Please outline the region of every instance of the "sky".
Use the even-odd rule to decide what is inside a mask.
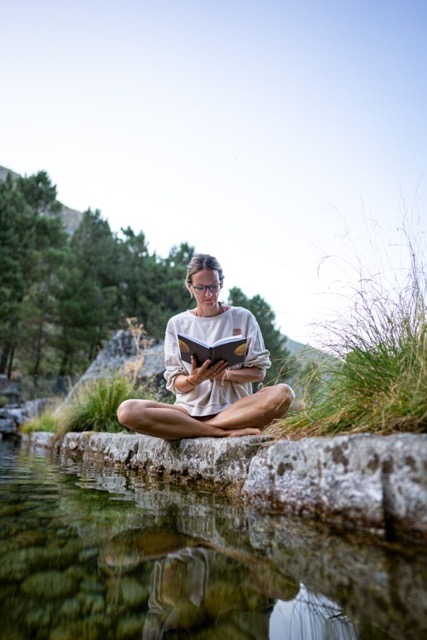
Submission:
[[[99,209],[115,233],[126,227],[145,234],[150,250],[165,258],[173,246],[187,241],[196,251],[216,255],[225,273],[224,299],[230,287],[238,287],[249,297],[260,294],[274,311],[278,328],[293,340],[322,347],[324,327],[351,304],[351,294],[361,274],[382,269],[394,276],[406,272],[406,250],[401,228],[409,222],[418,241],[426,241],[427,108],[427,1],[423,0],[68,0],[0,0],[0,165],[26,176],[44,169],[57,187],[59,201],[75,210]]]

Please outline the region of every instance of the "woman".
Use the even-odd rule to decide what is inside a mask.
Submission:
[[[252,395],[252,384],[264,380],[266,370],[271,364],[258,323],[252,313],[240,307],[228,307],[217,300],[223,283],[223,272],[217,260],[212,255],[198,254],[193,257],[187,268],[186,285],[191,297],[195,299],[196,307],[172,317],[168,322],[165,338],[165,357],[167,388],[176,395],[175,405],[147,400],[126,400],[119,406],[117,414],[120,423],[136,432],[169,440],[199,437],[221,437],[259,435],[262,428],[286,414],[295,398],[292,390],[286,383],[263,388]],[[248,347],[244,364],[229,368],[224,360],[213,364],[208,360],[200,366],[193,356],[190,365],[180,358],[177,333],[184,333],[211,343],[222,337],[241,334],[247,338]]]

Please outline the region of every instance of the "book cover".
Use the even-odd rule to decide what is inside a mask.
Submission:
[[[195,356],[200,367],[209,358],[212,362],[212,364],[221,360],[225,360],[229,366],[244,362],[247,348],[247,340],[243,335],[229,336],[221,339],[210,345],[208,343],[184,334],[178,334],[179,347],[182,360],[191,364],[191,355]]]

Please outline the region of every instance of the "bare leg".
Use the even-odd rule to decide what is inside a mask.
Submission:
[[[226,409],[209,420],[206,421],[205,424],[227,430],[232,430],[251,427],[263,428],[270,424],[273,420],[281,418],[288,412],[295,397],[293,390],[287,384],[278,384],[276,385],[264,388],[252,395],[242,398]]]
[[[256,428],[236,427],[232,431],[223,429],[195,419],[190,416],[185,409],[168,404],[146,400],[126,400],[119,407],[117,413],[119,422],[128,428],[136,432],[169,440],[200,437],[223,437],[253,435],[260,435],[260,429]]]

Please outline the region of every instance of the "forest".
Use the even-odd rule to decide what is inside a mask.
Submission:
[[[148,242],[143,232],[136,233],[129,227],[113,232],[99,210],[89,209],[82,214],[79,226],[72,234],[66,231],[62,215],[63,206],[57,199],[57,190],[46,171],[40,171],[33,175],[23,177],[9,172],[0,183],[0,375],[18,378],[24,376],[31,377],[36,386],[40,380],[50,379],[60,388],[60,381],[79,377],[117,330],[127,328],[126,318],[137,318],[149,337],[162,341],[168,317],[189,307],[190,298],[184,284],[187,265],[195,250],[185,242],[172,247],[165,258],[150,251]],[[246,307],[256,315],[273,362],[267,381],[287,380],[296,373],[297,366],[294,358],[286,347],[286,338],[275,326],[275,314],[260,294],[249,298],[237,287],[229,291],[228,303]]]

